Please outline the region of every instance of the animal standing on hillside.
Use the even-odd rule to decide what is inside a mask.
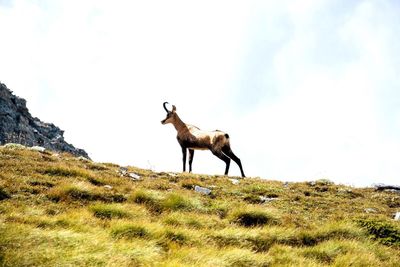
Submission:
[[[186,161],[187,151],[189,151],[189,172],[192,172],[192,165],[194,154],[194,150],[210,150],[213,154],[226,163],[225,175],[228,175],[229,168],[231,159],[237,163],[240,169],[242,177],[245,177],[240,159],[233,153],[230,147],[229,136],[228,134],[218,130],[212,131],[202,131],[197,127],[192,125],[186,124],[181,120],[176,112],[176,107],[172,104],[172,111],[169,111],[165,105],[169,103],[164,101],[163,106],[167,113],[167,115],[165,119],[160,122],[164,125],[170,123],[172,123],[177,131],[177,139],[182,149],[183,159],[183,173],[186,169]]]

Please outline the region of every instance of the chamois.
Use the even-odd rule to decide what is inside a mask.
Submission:
[[[167,114],[166,118],[160,122],[164,125],[170,123],[172,123],[177,131],[177,139],[182,149],[183,159],[183,173],[186,169],[186,163],[187,149],[189,152],[189,172],[192,172],[192,165],[194,154],[194,150],[210,150],[213,154],[226,163],[225,175],[228,175],[229,168],[231,159],[237,163],[240,169],[242,177],[245,177],[240,159],[233,153],[230,147],[229,136],[228,134],[218,130],[212,131],[202,131],[197,127],[192,125],[186,124],[181,120],[176,112],[176,108],[173,104],[170,112],[165,105],[169,103],[164,101],[163,106]]]

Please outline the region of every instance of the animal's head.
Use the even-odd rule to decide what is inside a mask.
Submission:
[[[173,104],[172,107],[172,111],[169,111],[166,106],[167,103],[168,105],[168,102],[164,102],[163,105],[164,108],[167,113],[166,118],[160,122],[164,125],[169,123],[173,123],[174,119],[175,121],[176,113],[176,108]]]

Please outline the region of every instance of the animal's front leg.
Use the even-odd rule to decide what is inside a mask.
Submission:
[[[186,161],[187,149],[184,147],[182,147],[182,152],[183,168],[183,172],[185,172],[186,166]]]
[[[192,164],[194,155],[194,151],[193,149],[189,149],[189,172],[192,172]]]

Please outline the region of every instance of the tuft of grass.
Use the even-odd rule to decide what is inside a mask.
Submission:
[[[252,227],[268,225],[275,225],[278,223],[278,219],[275,216],[268,212],[260,210],[240,210],[235,212],[232,216],[231,221],[239,225],[246,227]]]
[[[83,177],[87,178],[91,177],[90,173],[86,170],[74,167],[55,166],[51,166],[46,168],[45,168],[40,171],[43,174],[51,176],[64,177]]]
[[[195,229],[200,229],[204,228],[204,225],[200,218],[198,218],[192,214],[189,213],[175,212],[170,214],[163,220],[163,224],[177,227],[179,226],[183,227],[187,227]],[[211,218],[207,218],[207,222],[211,221]]]
[[[153,192],[145,190],[138,190],[133,193],[130,198],[135,203],[139,204],[143,204],[151,211],[156,213],[160,213],[163,211],[163,207],[162,207],[160,198],[153,193]]]
[[[263,195],[270,191],[270,187],[267,185],[266,184],[254,183],[255,184],[246,185],[243,189],[242,191],[245,193],[250,194],[259,195]]]
[[[107,165],[92,163],[88,164],[87,163],[87,167],[89,170],[100,171],[105,171],[110,169],[106,166]]]
[[[131,197],[132,201],[139,204],[151,204],[157,201],[158,200],[155,196],[155,195],[148,191],[141,190],[137,190],[139,191],[134,192],[132,196]]]
[[[371,235],[371,237],[386,245],[391,245],[400,246],[400,228],[399,226],[384,220],[380,219],[360,219],[356,222]]]
[[[349,223],[335,222],[333,223],[324,225],[324,226],[311,229],[301,229],[294,231],[289,231],[285,233],[287,234],[280,236],[279,243],[292,246],[314,246],[322,242],[332,239],[343,239],[356,240],[362,238],[362,231],[357,227],[353,224]]]
[[[56,184],[54,183],[49,181],[43,180],[45,181],[37,180],[32,180],[34,181],[29,181],[29,184],[33,186],[42,186],[50,188],[54,186]]]
[[[225,201],[214,201],[206,203],[206,207],[209,213],[212,213],[218,215],[220,219],[222,219],[226,218],[228,214],[230,209],[229,205],[230,204]]]
[[[334,185],[334,183],[328,179],[321,178],[323,179],[319,179],[315,181],[315,185],[326,186]]]
[[[271,263],[270,266],[322,266],[316,260],[304,257],[301,253],[300,249],[289,246],[283,245],[275,245],[269,250],[268,254]],[[341,266],[352,266],[350,265],[338,265]]]
[[[0,201],[3,200],[11,198],[11,195],[6,191],[2,188],[0,186]]]
[[[164,236],[167,241],[176,243],[182,245],[188,243],[190,239],[189,238],[185,233],[175,230],[166,230]]]
[[[61,201],[74,200],[89,201],[97,199],[97,195],[93,193],[89,190],[85,188],[81,188],[74,185],[61,185],[63,186],[58,186],[54,188],[48,193],[48,197],[52,200],[56,202]]]
[[[122,203],[126,201],[128,199],[122,194],[115,193],[117,194],[112,193],[108,193],[106,194],[101,194],[99,198],[98,196],[98,199],[105,202],[111,202]]]
[[[131,199],[134,203],[143,204],[151,211],[158,213],[165,211],[169,211],[186,210],[186,211],[193,210],[199,208],[200,204],[183,196],[174,193],[170,193],[163,197],[156,195],[153,191],[139,190],[132,194]]]
[[[194,190],[195,186],[204,186],[203,183],[199,182],[199,180],[198,179],[194,179],[188,178],[190,179],[186,179],[181,182],[180,181],[180,186],[183,188],[190,190]]]
[[[94,216],[101,219],[113,219],[130,218],[130,213],[120,208],[113,205],[97,204],[97,205],[90,207],[90,209],[93,213]]]
[[[117,239],[124,239],[143,238],[147,238],[152,237],[150,233],[144,226],[132,224],[123,224],[112,228],[111,233],[112,236]]]
[[[199,229],[203,228],[203,224],[198,220],[195,218],[189,218],[186,222],[186,224],[187,226],[192,228]]]
[[[384,262],[377,260],[372,253],[359,253],[355,252],[357,253],[350,253],[339,255],[336,259],[332,265],[337,266],[398,266],[398,262]]]
[[[235,247],[248,248],[255,252],[265,252],[269,250],[273,245],[277,243],[277,236],[272,233],[265,233],[257,231],[247,230],[239,230],[235,228],[227,228],[220,231],[212,233],[208,237],[217,244],[221,248],[233,246],[231,247]]]
[[[348,250],[345,245],[343,247],[342,242],[338,241],[332,241],[334,240],[327,242],[312,247],[308,247],[304,250],[303,255],[307,258],[315,259],[316,260],[322,263],[327,264],[332,264],[338,255],[343,254],[347,254]]]
[[[164,209],[176,211],[177,210],[190,210],[194,208],[194,206],[191,201],[187,198],[181,195],[171,193],[166,196],[167,197],[163,200],[162,204],[164,208]]]
[[[76,185],[61,185],[56,187],[52,188],[48,194],[49,199],[56,202],[63,201],[95,201],[114,202],[121,203],[126,201],[126,197],[121,194],[115,194],[107,192],[97,191],[95,189],[88,187],[80,187]]]
[[[222,259],[226,266],[243,267],[250,266],[259,267],[270,266],[270,260],[266,257],[264,257],[260,255],[255,254],[255,253],[245,249],[233,249],[228,251],[223,255]]]
[[[262,202],[259,195],[251,194],[247,194],[244,198],[245,201],[252,204],[258,204],[262,203]]]
[[[94,177],[88,177],[87,180],[92,184],[96,186],[102,186],[106,184],[105,182],[98,178]]]

